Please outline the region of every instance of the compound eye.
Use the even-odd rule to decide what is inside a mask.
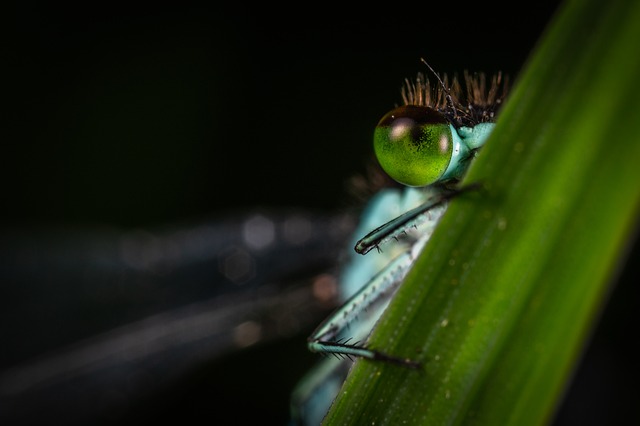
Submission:
[[[453,144],[451,130],[448,122],[444,116],[432,108],[412,105],[407,105],[395,109],[386,114],[377,125],[374,134],[374,150],[379,163],[388,175],[398,182],[408,186],[426,186],[439,180],[446,170],[452,158]]]

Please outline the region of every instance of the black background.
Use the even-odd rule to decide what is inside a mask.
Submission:
[[[14,7],[7,38],[10,49],[6,56],[4,148],[1,182],[3,224],[8,230],[107,227],[123,230],[220,218],[261,207],[294,208],[336,212],[348,202],[344,183],[353,174],[363,171],[371,146],[372,129],[383,114],[400,101],[399,89],[404,79],[426,69],[419,59],[423,57],[440,73],[466,70],[503,71],[516,76],[555,10],[556,2],[546,1],[524,10],[495,5],[428,5],[392,4],[349,11],[341,7],[260,5],[116,7],[65,7],[25,3]],[[303,338],[290,343],[253,349],[208,366],[151,399],[112,417],[120,422],[197,419],[212,422],[233,414],[239,423],[283,424],[287,417],[287,392],[301,371],[317,358],[305,352]],[[601,424],[626,415],[631,398],[621,368],[632,355],[619,330],[629,317],[629,286],[619,285],[612,302],[616,312],[607,313],[567,403],[561,411],[557,424]],[[287,370],[287,359],[302,359],[305,366]],[[280,363],[263,361],[275,357]]]
[[[518,11],[511,14],[484,8],[390,6],[373,14],[327,8],[275,10],[264,5],[221,11],[214,7],[94,8],[22,5],[15,20],[14,46],[7,61],[12,76],[7,82],[10,102],[4,174],[2,184],[6,218],[14,223],[75,224],[105,224],[130,227],[181,220],[259,205],[291,205],[332,210],[340,205],[345,179],[362,168],[370,147],[372,130],[380,117],[398,101],[403,79],[426,69],[419,59],[424,56],[440,73],[465,69],[517,73],[548,20],[554,6],[545,4],[523,16]]]

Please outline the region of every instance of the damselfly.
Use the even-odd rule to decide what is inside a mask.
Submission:
[[[321,324],[309,338],[308,343],[310,351],[336,356],[324,360],[303,379],[294,391],[292,398],[292,418],[300,424],[319,424],[339,390],[353,359],[359,357],[398,364],[412,368],[421,368],[418,362],[366,346],[366,339],[434,230],[452,198],[478,185],[460,187],[459,182],[494,127],[495,117],[507,91],[508,81],[499,73],[488,79],[484,73],[471,74],[465,71],[461,79],[454,75],[450,82],[446,74],[442,78],[424,61],[438,81],[436,85],[420,73],[414,81],[406,80],[402,90],[403,104],[384,115],[374,130],[374,150],[379,164],[386,174],[403,186],[398,189],[382,189],[370,200],[362,214],[360,223],[354,234],[355,251],[343,268],[340,279],[343,305]],[[395,244],[386,245],[383,252],[380,247],[391,240],[396,240]],[[378,252],[362,257],[374,248]]]

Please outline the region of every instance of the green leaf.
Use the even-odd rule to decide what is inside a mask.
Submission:
[[[582,351],[636,226],[640,201],[640,144],[636,125],[640,122],[639,57],[637,45],[640,38],[640,2],[633,0],[567,1],[558,11],[514,87],[500,115],[496,128],[466,177],[464,183],[483,182],[485,190],[452,200],[451,206],[370,339],[370,347],[423,362],[421,371],[359,359],[324,423],[329,424],[419,424],[538,425],[550,421]]]

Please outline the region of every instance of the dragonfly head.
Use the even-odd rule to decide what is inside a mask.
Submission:
[[[395,180],[404,185],[416,187],[431,185],[442,178],[451,162],[454,144],[450,123],[443,114],[432,108],[426,106],[410,105],[404,105],[393,110],[384,115],[376,127],[374,134],[374,151],[379,162],[384,171]]]

